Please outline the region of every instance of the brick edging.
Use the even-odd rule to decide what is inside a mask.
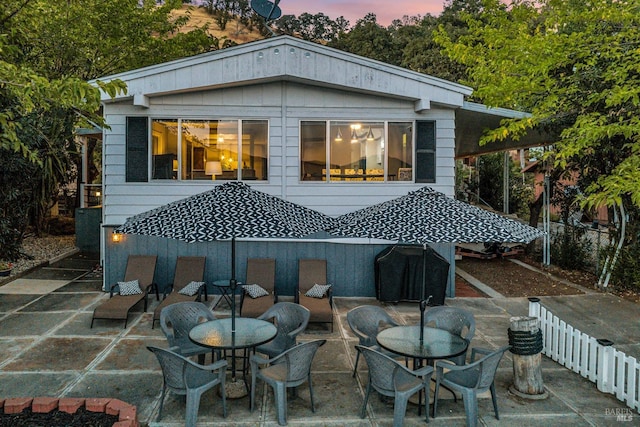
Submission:
[[[57,409],[64,412],[72,414],[82,407],[91,412],[104,412],[110,415],[118,415],[119,421],[114,424],[113,427],[139,427],[136,407],[118,399],[104,398],[63,398],[39,397],[32,398],[28,397],[22,398],[0,398],[0,406],[6,414],[20,413],[25,409],[30,408],[35,413],[47,413]]]

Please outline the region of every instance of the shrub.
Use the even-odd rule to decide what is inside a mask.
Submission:
[[[552,234],[551,239],[550,252],[552,264],[556,265],[562,268],[578,270],[587,270],[592,263],[592,244],[586,233],[586,228],[578,226],[576,227],[565,225],[562,229],[557,231]]]

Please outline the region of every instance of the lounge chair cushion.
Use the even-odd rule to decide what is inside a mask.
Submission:
[[[123,296],[135,295],[142,294],[143,292],[140,287],[138,279],[124,282],[117,282],[119,289],[119,294]]]
[[[305,293],[305,296],[315,298],[323,298],[326,296],[327,292],[331,287],[332,286],[331,284],[323,285],[318,284],[314,284],[314,286]]]
[[[269,294],[269,292],[257,284],[253,284],[249,285],[244,285],[242,286],[244,291],[252,298],[257,298],[270,295]]]
[[[191,296],[196,295],[201,288],[205,283],[206,282],[198,281],[192,281],[188,283],[188,284],[178,291],[179,293],[184,295]]]

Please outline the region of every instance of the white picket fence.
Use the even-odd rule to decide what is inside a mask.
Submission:
[[[640,412],[640,364],[635,358],[615,349],[610,341],[594,338],[567,324],[540,304],[538,298],[529,298],[529,316],[536,317],[540,320],[540,326],[543,336],[543,354],[595,383],[599,391],[613,394],[621,401],[625,402],[628,406]]]

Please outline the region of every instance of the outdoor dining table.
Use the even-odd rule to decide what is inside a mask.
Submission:
[[[429,363],[437,359],[445,359],[459,355],[466,351],[468,344],[466,340],[459,336],[451,333],[445,330],[431,327],[423,327],[424,338],[420,342],[420,326],[416,325],[403,325],[385,329],[379,332],[377,336],[377,342],[383,348],[399,355],[412,358],[418,361],[426,361]]]
[[[254,318],[235,317],[235,332],[232,332],[232,318],[217,319],[201,323],[193,327],[189,333],[189,338],[196,344],[214,349],[227,350],[232,350],[232,382],[225,384],[227,398],[238,398],[248,395],[248,384],[246,378],[246,373],[248,366],[247,360],[252,349],[273,339],[277,333],[277,329],[272,323]],[[243,350],[243,365],[242,369],[243,377],[243,384],[239,384],[236,380],[236,350]]]
[[[402,356],[413,358],[415,368],[421,367],[424,362],[431,364],[438,359],[445,359],[459,355],[466,351],[468,344],[466,340],[459,336],[451,333],[445,330],[431,327],[423,327],[423,340],[420,339],[420,326],[416,325],[403,325],[385,329],[379,332],[377,336],[377,342],[382,348]],[[418,401],[422,401],[421,392]],[[420,412],[421,404],[418,408]]]

